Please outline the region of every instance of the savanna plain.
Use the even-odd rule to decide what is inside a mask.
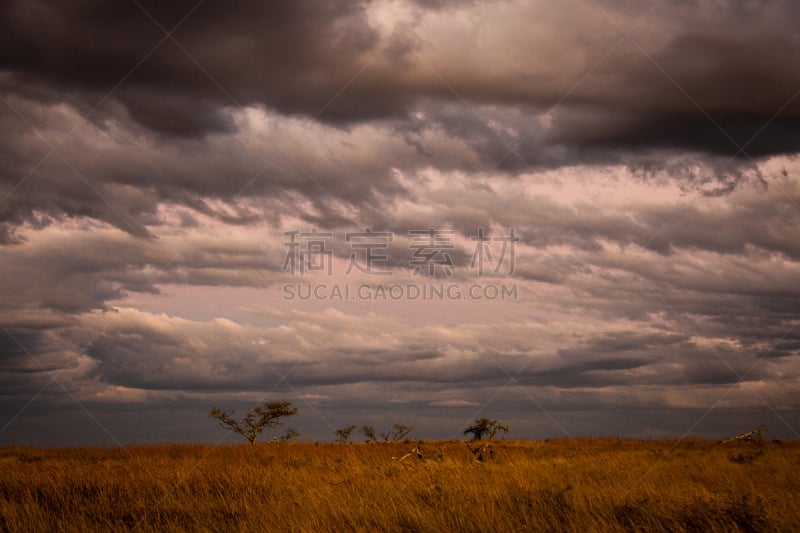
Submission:
[[[800,442],[720,443],[702,440],[624,440],[612,438],[579,438],[542,441],[498,441],[480,462],[464,441],[426,441],[418,442],[340,444],[295,442],[215,446],[179,444],[116,448],[43,449],[8,447],[0,449],[0,531],[285,531],[308,532],[345,531],[471,532],[508,531],[800,531]]]

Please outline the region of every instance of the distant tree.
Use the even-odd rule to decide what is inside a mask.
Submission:
[[[479,441],[488,436],[489,441],[493,440],[496,434],[500,432],[507,434],[509,430],[508,425],[500,422],[499,421],[486,418],[475,419],[473,424],[466,428],[463,433],[465,435],[472,434],[472,441]]]
[[[393,425],[391,429],[386,432],[381,432],[380,434],[384,441],[400,441],[405,439],[410,433],[413,430],[414,426],[408,426],[402,423],[398,422]]]
[[[299,431],[297,429],[289,427],[284,434],[279,436],[273,437],[272,442],[289,442],[296,439],[299,435]]]
[[[480,441],[487,436],[485,443],[479,443],[476,447],[472,447],[467,442],[467,447],[474,456],[476,460],[482,462],[493,459],[495,455],[492,444],[494,437],[500,432],[507,434],[509,430],[508,425],[492,419],[485,418],[475,419],[473,424],[468,427],[463,431],[465,435],[472,434],[471,442]]]
[[[267,402],[260,406],[250,409],[240,421],[232,419],[233,411],[213,408],[209,416],[217,419],[221,427],[238,433],[248,440],[252,445],[256,444],[258,436],[264,429],[277,427],[282,425],[280,419],[287,416],[291,416],[297,414],[297,409],[292,407],[290,402]]]
[[[335,433],[338,439],[339,443],[343,444],[349,441],[352,433],[356,426],[352,425],[335,430]]]
[[[371,426],[367,425],[363,425],[359,430],[365,437],[367,442],[375,442],[377,439],[375,429]]]

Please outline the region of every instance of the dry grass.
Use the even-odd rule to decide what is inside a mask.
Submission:
[[[0,449],[0,531],[19,531],[375,531],[800,531],[800,475],[800,443],[733,444],[722,446],[706,441],[642,441],[589,438],[543,442],[499,442],[494,462],[476,463],[463,442],[423,442],[426,459],[392,460],[411,451],[412,444],[310,444],[306,443],[222,446],[173,445],[116,449]]]

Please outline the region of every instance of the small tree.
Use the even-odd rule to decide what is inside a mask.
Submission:
[[[289,442],[296,439],[299,435],[299,431],[297,429],[289,427],[285,433],[285,434],[273,437],[272,442]]]
[[[467,443],[467,447],[474,456],[477,461],[482,462],[493,459],[495,455],[492,445],[493,440],[498,431],[507,434],[509,430],[508,425],[492,419],[485,418],[475,419],[473,424],[464,430],[464,435],[472,434],[471,442],[481,441],[484,436],[488,438],[485,443],[480,443],[474,448]]]
[[[267,402],[260,406],[249,410],[240,422],[232,418],[233,411],[222,410],[218,408],[213,408],[209,416],[217,419],[221,427],[238,433],[248,440],[252,445],[256,444],[258,436],[265,428],[271,428],[280,426],[282,417],[291,416],[297,414],[297,409],[292,407],[290,402]]]
[[[374,442],[377,440],[376,433],[374,427],[367,425],[363,425],[359,430],[365,437],[367,442]]]
[[[508,433],[509,429],[508,425],[500,422],[499,421],[486,418],[475,419],[473,424],[464,430],[463,435],[472,434],[472,441],[481,441],[485,435],[490,442],[498,432]]]
[[[335,430],[339,443],[343,444],[348,442],[352,433],[356,426],[352,425]]]
[[[384,441],[394,441],[396,442],[405,439],[408,435],[413,430],[414,426],[408,426],[402,423],[398,422],[393,425],[391,429],[386,432],[382,432],[380,434]]]

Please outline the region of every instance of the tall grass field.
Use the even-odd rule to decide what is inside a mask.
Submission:
[[[413,454],[415,443],[330,444],[294,443],[213,446],[171,445],[118,448],[40,449],[9,447],[0,449],[0,531],[81,531],[293,531],[297,532],[396,531],[418,532],[609,531],[763,531],[786,532],[800,531],[800,442],[718,443],[703,440],[657,441],[581,438],[545,441],[497,441],[486,461],[477,461],[464,441],[423,441]]]

